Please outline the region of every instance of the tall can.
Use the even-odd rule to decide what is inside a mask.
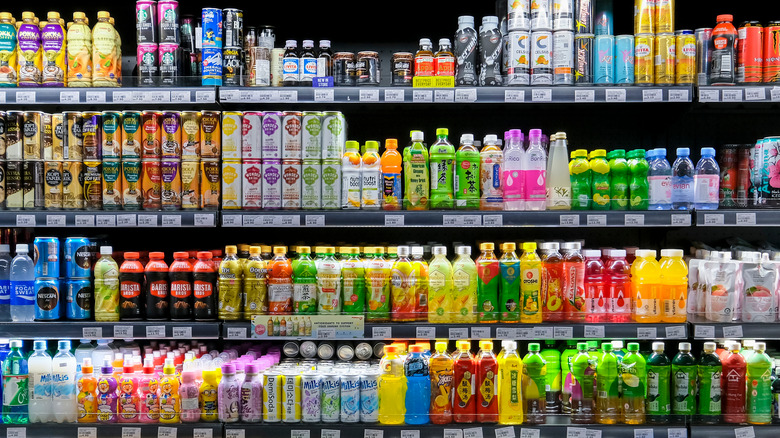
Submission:
[[[136,39],[137,43],[154,43],[158,40],[157,25],[157,10],[155,1],[149,0],[138,0],[136,3]]]
[[[6,142],[7,146],[6,151],[6,160],[22,160],[24,155],[24,136],[23,132],[24,128],[24,112],[20,111],[8,111],[6,114]]]
[[[165,160],[161,162],[161,206],[163,210],[180,210],[182,206],[181,191],[182,184],[181,175],[181,161],[175,160]]]
[[[322,166],[319,160],[303,160],[301,169],[302,179],[301,198],[302,208],[305,210],[318,210],[322,208],[321,176]]]
[[[141,182],[141,178],[142,170],[141,161],[137,159],[123,159],[121,163],[122,187],[122,205],[125,210],[140,210],[144,200],[144,194]]]
[[[102,168],[102,162],[98,161],[84,161],[83,191],[85,200],[85,206],[87,210],[99,210],[103,209]]]
[[[629,85],[634,83],[634,35],[619,35],[615,37],[615,83],[619,85]]]
[[[33,260],[35,264],[35,277],[60,278],[60,243],[58,238],[54,237],[36,237],[34,240],[34,248]]]
[[[66,292],[65,296],[67,301],[66,316],[68,320],[85,320],[92,319],[93,315],[93,286],[90,278],[68,278],[66,282]]]
[[[514,31],[530,31],[531,27],[530,22],[530,6],[531,2],[528,0],[507,0],[507,8],[508,12],[507,21],[507,30],[511,32]]]
[[[158,34],[160,43],[172,43],[179,44],[181,41],[179,24],[180,20],[179,11],[179,3],[175,0],[159,0],[157,4]]]
[[[102,163],[102,204],[104,210],[118,210],[122,208],[123,194],[121,172],[121,162],[117,159],[105,160]]]
[[[676,40],[674,35],[669,33],[657,34],[654,49],[654,59],[655,61],[654,70],[655,85],[669,85],[675,83],[676,53]]]
[[[170,111],[166,111],[162,113],[161,122],[161,155],[163,159],[170,160],[180,160],[182,156],[182,124],[180,112]]]
[[[614,37],[611,35],[600,35],[595,36],[594,61],[594,83],[598,85],[605,85],[614,84],[615,80],[615,55],[614,50],[615,46]]]
[[[38,111],[29,111],[24,113],[22,129],[23,139],[23,158],[26,160],[39,160],[43,159],[43,154],[42,123],[43,113]]]
[[[696,85],[701,86],[709,85],[710,68],[712,57],[712,51],[713,51],[711,38],[712,32],[712,28],[699,28],[694,31],[696,42]]]
[[[201,53],[202,64],[201,77],[201,84],[204,86],[222,86],[222,77],[223,69],[222,48],[204,47]]]
[[[141,161],[141,188],[143,195],[143,202],[142,206],[144,210],[161,210],[161,184],[162,179],[161,170],[161,162],[157,159],[146,159]]]
[[[161,125],[162,113],[152,110],[142,111],[141,119],[142,127],[142,132],[141,157],[144,159],[158,159],[162,156],[161,143]]]
[[[179,44],[166,44],[158,44],[158,53],[159,71],[160,85],[165,86],[171,86],[175,84],[182,73],[182,65],[180,65],[182,57],[182,50]]]
[[[281,209],[282,205],[282,178],[281,169],[282,165],[280,160],[263,160],[262,167],[263,178],[262,197],[262,208],[268,210],[274,210]]]
[[[529,31],[511,31],[508,36],[506,50],[509,55],[506,75],[507,79],[507,85],[512,86],[526,86],[530,84],[530,59],[531,39]]]
[[[268,423],[280,423],[283,419],[283,377],[276,371],[263,372],[263,422]]]
[[[656,0],[635,0],[634,5],[634,35],[645,34],[650,34],[655,33],[655,10]]]
[[[246,159],[242,161],[242,176],[243,180],[241,184],[242,188],[242,196],[241,205],[244,210],[258,210],[262,208],[262,181],[263,177],[261,160],[256,160]]]
[[[53,141],[53,131],[52,120],[53,118],[51,113],[42,113],[41,126],[41,132],[42,146],[41,159],[45,160],[47,155],[47,150],[50,157],[52,155]]]
[[[675,0],[653,0],[655,4],[654,31],[659,34],[662,33],[671,33],[675,31]]]
[[[6,196],[7,174],[7,163],[4,161],[0,161],[0,210],[4,210],[6,207]]]
[[[737,54],[737,83],[761,83],[763,80],[763,63],[764,29],[758,21],[743,22],[738,31]]]
[[[575,71],[574,53],[575,41],[574,32],[569,30],[554,31],[553,38],[553,70],[554,72],[553,85],[573,85],[574,81],[574,69]]]
[[[283,113],[279,112],[265,112],[262,121],[262,156],[264,159],[279,160],[282,158],[282,117]]]
[[[598,8],[595,12],[594,17],[594,31],[595,35],[614,35],[614,27],[613,4],[612,0],[606,0],[598,3]]]
[[[321,421],[325,423],[335,423],[340,421],[341,403],[340,397],[341,389],[341,376],[336,374],[326,374],[321,376],[320,384],[321,388]]]
[[[283,386],[283,421],[286,423],[297,423],[301,422],[301,376],[296,373],[286,373],[282,376]]]
[[[227,160],[222,162],[222,209],[229,209],[233,210],[241,208],[241,202],[242,196],[241,185],[242,181],[241,174],[242,170],[240,160]]]
[[[181,136],[181,158],[185,161],[198,161],[200,158],[200,149],[201,113],[197,111],[181,111],[181,118],[182,131]]]
[[[222,85],[227,86],[243,86],[244,65],[242,59],[242,48],[237,46],[236,46],[222,48]]]
[[[47,210],[59,210],[63,208],[63,161],[46,161],[44,164],[44,181],[45,185],[44,192],[44,205]]]
[[[98,112],[82,112],[83,122],[82,130],[83,140],[83,157],[84,161],[93,161],[102,159],[101,151],[102,149],[102,113]]]
[[[193,209],[201,209],[200,198],[200,161],[182,161],[181,166],[182,192],[181,191],[182,208],[186,210]]]
[[[680,30],[675,32],[676,38],[676,42],[675,46],[676,52],[675,83],[679,85],[694,85],[696,74],[696,40],[692,30]]]
[[[655,36],[650,34],[635,35],[635,84],[647,86],[654,84],[654,70]]]
[[[229,160],[240,160],[242,151],[242,112],[229,112],[227,111],[222,113],[222,158]]]
[[[144,137],[141,120],[141,112],[135,111],[124,111],[122,114],[121,141],[121,154],[122,158],[129,158],[140,159],[141,155],[141,146]]]
[[[282,118],[282,160],[302,160],[302,134],[301,129],[302,119],[301,121],[302,113],[293,111],[284,111]]]
[[[456,32],[454,43],[454,50],[456,58],[456,84],[459,86],[476,86],[478,83],[478,73],[477,69],[478,57],[478,33],[474,26],[474,16],[459,16],[458,21],[459,28]],[[524,21],[515,23],[512,28],[513,29],[530,31],[530,6],[527,0],[518,0],[520,10],[519,14],[525,14],[515,19]]]
[[[363,423],[376,423],[379,419],[378,409],[379,405],[378,386],[378,374],[372,372],[368,372],[360,376],[360,421]]]
[[[593,54],[594,36],[591,34],[577,34],[575,37],[575,85],[592,85],[594,81]]]
[[[346,122],[342,112],[324,112],[322,122],[322,160],[342,159],[346,138]]]
[[[318,160],[322,159],[322,113],[313,111],[306,111],[302,113],[302,156],[303,160]]]
[[[243,21],[243,10],[232,8],[227,8],[222,11],[223,44],[225,47],[232,46],[241,46],[243,41],[243,29],[242,25]]]
[[[308,371],[303,374],[301,378],[302,396],[301,400],[302,410],[302,421],[305,423],[319,423],[321,419],[321,401],[320,378],[316,371]]]
[[[202,48],[220,48],[223,46],[222,9],[214,8],[202,8]]]
[[[205,210],[214,210],[219,207],[221,188],[220,165],[218,160],[205,159],[201,161],[200,166],[200,195],[201,207]]]
[[[763,59],[763,83],[775,83],[780,82],[780,21],[772,21],[764,28]]]
[[[554,0],[553,7],[553,31],[571,31],[575,30],[574,9],[574,4],[575,0]]]
[[[70,278],[90,278],[92,274],[92,256],[90,248],[91,244],[90,239],[83,237],[67,237],[63,246],[63,250],[65,263],[65,269],[64,276]]]
[[[102,115],[101,136],[101,157],[111,159],[117,159],[121,158],[122,146],[122,137],[121,132],[122,120],[122,116],[120,112],[110,111],[103,111]]]
[[[245,112],[243,116],[242,125],[242,141],[241,158],[245,160],[260,160],[262,157],[262,124],[263,112]]]
[[[219,111],[204,111],[201,113],[200,134],[200,139],[201,143],[200,148],[201,158],[206,159],[217,159],[221,158],[221,148],[222,131],[220,127],[220,121],[221,117]]]
[[[7,134],[6,129],[6,117],[7,115],[5,111],[0,111],[0,159],[6,159]]]
[[[530,22],[531,26],[531,31],[533,32],[541,30],[551,30],[553,25],[552,10],[553,0],[535,0],[531,2],[530,11],[531,18]]]
[[[341,374],[340,411],[340,419],[342,423],[357,423],[360,419],[360,376],[355,374]]]
[[[51,115],[51,128],[52,138],[51,147],[48,148],[44,147],[44,160],[49,160],[61,161],[64,159],[63,150],[65,125],[63,115],[62,113],[55,113]],[[0,114],[0,118],[4,126],[4,119],[3,114]],[[4,153],[0,153],[0,158],[4,157]],[[0,137],[0,144],[5,141]],[[4,149],[1,146],[0,149]]]
[[[34,282],[35,304],[35,321],[54,321],[61,319],[61,308],[62,304],[60,298],[60,281],[56,278],[42,278],[37,275]]]
[[[65,138],[63,145],[63,155],[65,160],[70,160],[79,161],[84,159],[83,148],[83,127],[84,119],[81,112],[64,112],[63,116],[67,124],[67,128],[64,132]],[[9,134],[10,135],[10,125],[7,125]],[[9,110],[8,114],[9,118],[11,114]],[[10,118],[6,121],[11,122]],[[9,138],[9,146],[10,144],[10,137]]]
[[[340,160],[323,160],[322,164],[321,183],[321,189],[322,209],[329,210],[341,209],[341,185],[342,181],[341,168],[341,164]]]
[[[594,9],[593,0],[576,0],[574,17],[575,19],[575,31],[579,34],[589,34],[594,33]]]
[[[24,161],[22,164],[22,186],[24,209],[43,209],[45,204],[44,195],[44,163],[41,161]]]
[[[5,207],[10,210],[20,210],[24,207],[24,203],[22,187],[22,161],[18,161],[14,160],[5,162],[6,167],[5,190]],[[80,197],[79,200],[84,201]]]
[[[137,43],[136,57],[138,69],[138,79],[137,81],[139,86],[152,86],[156,85],[157,80],[159,73],[159,51],[158,44],[154,43]]]
[[[289,210],[297,210],[301,208],[302,187],[301,168],[301,161],[297,160],[282,160],[282,209]]]
[[[82,161],[65,161],[63,164],[62,201],[64,210],[79,210],[84,208],[85,203],[83,187],[84,174]],[[12,175],[12,171],[11,162],[8,162],[8,169],[7,173],[8,179],[8,184],[7,197],[10,202],[11,191],[10,187]]]

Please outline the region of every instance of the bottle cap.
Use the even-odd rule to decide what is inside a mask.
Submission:
[[[637,343],[630,343],[627,345],[628,351],[633,352],[638,352],[639,350],[639,344]]]
[[[164,259],[164,253],[162,252],[150,252],[149,254],[149,258],[152,259],[158,259],[156,260]]]
[[[366,149],[377,150],[379,149],[379,143],[376,141],[366,141]]]
[[[472,134],[464,134],[461,136],[460,143],[465,144],[473,144],[474,140],[474,135]]]
[[[273,249],[273,254],[276,255],[286,255],[287,249],[287,247],[283,246],[274,246]]]
[[[610,342],[614,350],[619,350],[623,349],[624,345],[623,341],[621,340],[614,340]]]
[[[479,341],[479,346],[481,350],[491,350],[492,352],[493,346],[493,345],[492,341],[486,340],[483,340]]]
[[[626,257],[626,251],[621,249],[613,249],[615,250],[610,250],[610,257],[615,258],[622,258]]]
[[[463,351],[469,351],[471,347],[471,345],[470,341],[466,340],[459,340],[457,343],[458,350]]]
[[[568,250],[580,250],[582,245],[578,242],[566,242],[561,245],[561,249]]]
[[[421,246],[412,246],[411,249],[411,254],[414,256],[422,256],[424,253],[424,248]]]
[[[459,17],[458,18],[458,25],[461,27],[474,27],[475,20],[473,16],[461,16]]]
[[[716,351],[716,343],[712,342],[705,342],[703,346],[703,350],[708,353],[712,353],[712,352]]]
[[[496,248],[495,247],[494,243],[489,242],[485,242],[485,243],[480,244],[480,250],[483,251],[492,251]]]
[[[331,46],[331,41],[329,40],[320,40],[319,42],[319,46],[322,48],[330,48]]]
[[[70,351],[71,347],[71,341],[69,340],[59,340],[58,343],[58,350],[66,351]]]
[[[184,251],[180,251],[178,252],[174,252],[173,256],[175,260],[176,259],[188,259],[189,257],[189,253]]]
[[[28,253],[28,245],[26,244],[17,244],[16,247],[16,253]]]
[[[305,48],[313,48],[314,46],[314,41],[312,40],[303,40],[302,45]]]
[[[47,345],[46,341],[40,340],[35,340],[34,343],[34,350],[46,350],[47,346]]]
[[[260,255],[262,250],[261,246],[250,246],[250,247],[249,251],[250,255]]]
[[[509,139],[514,138],[523,138],[523,134],[521,130],[519,129],[512,129],[508,131],[507,131],[505,135],[505,138]]]
[[[449,46],[451,45],[451,41],[447,38],[441,38],[439,41],[439,47],[445,46]]]
[[[716,21],[719,22],[732,22],[733,20],[733,15],[729,14],[721,14],[723,15],[718,15]]]
[[[390,353],[396,353],[397,351],[397,347],[393,345],[385,345],[384,350],[385,355],[387,355]]]
[[[655,151],[658,157],[661,157],[665,158],[667,154],[666,149],[662,148],[656,148]]]
[[[701,152],[701,156],[704,157],[714,157],[715,155],[715,149],[710,147],[705,147],[707,148],[702,148]]]
[[[435,344],[435,348],[437,352],[446,352],[447,346],[447,342],[445,341],[436,341]]]
[[[200,259],[210,260],[213,258],[213,254],[211,252],[207,251],[201,251],[197,253],[197,258]],[[125,256],[127,256],[127,253],[125,253]]]
[[[587,258],[600,258],[601,256],[601,251],[599,250],[586,250],[582,251],[583,256]]]
[[[447,128],[437,128],[436,133],[437,136],[448,136],[448,132],[449,133]]]
[[[506,242],[502,244],[501,243],[501,248],[502,252],[506,253],[511,252],[516,250],[516,244],[513,242]]]
[[[411,140],[414,142],[420,142],[424,141],[424,133],[421,131],[413,131],[411,134]]]
[[[680,156],[688,157],[690,154],[690,149],[688,148],[678,148],[676,149],[676,153],[679,157]]]
[[[397,139],[386,139],[385,142],[385,148],[388,149],[397,149],[398,146]]]
[[[221,370],[222,368],[222,374],[225,375],[230,375],[235,374],[236,368],[234,364],[230,363],[227,363],[222,365]]]
[[[757,351],[764,351],[766,348],[766,343],[762,342],[756,342],[754,348]]]
[[[472,251],[470,246],[460,246],[456,247],[456,254],[459,255],[468,255],[470,256]]]
[[[681,342],[680,344],[679,342],[678,349],[681,351],[690,351],[691,349],[691,344],[687,342]]]
[[[542,135],[542,130],[540,129],[531,129],[529,133],[529,138],[532,139],[541,139]],[[557,135],[560,140],[560,135],[563,134],[565,139],[565,133],[559,133],[555,135]]]
[[[286,43],[285,43],[287,47],[297,47],[297,41],[295,40],[286,40]]]
[[[588,346],[586,342],[581,342],[577,343],[577,350],[580,351],[586,351],[588,348]]]
[[[410,253],[410,248],[407,246],[398,246],[396,252],[397,250],[396,254],[400,257],[408,257]]]
[[[560,244],[557,242],[544,242],[539,245],[539,246],[541,250],[556,250],[556,251],[560,249]]]
[[[603,352],[608,353],[612,351],[613,351],[613,347],[611,343],[604,343],[603,342],[602,347]]]
[[[422,46],[432,46],[432,43],[430,39],[428,38],[422,38],[421,40],[420,38],[419,45]]]
[[[349,150],[350,149],[359,150],[360,148],[360,146],[358,142],[356,141],[346,141],[345,144],[345,149]]]
[[[496,135],[492,134],[490,134],[485,136],[483,140],[483,144],[486,145],[490,144],[491,145],[495,145],[498,143],[498,139]]]
[[[538,245],[534,242],[525,242],[522,244],[522,248],[524,252],[532,252],[536,251]]]
[[[409,352],[412,353],[421,353],[424,351],[424,347],[420,345],[418,345],[414,344],[416,345],[411,345],[409,348]]]
[[[434,246],[432,249],[433,256],[434,255],[447,255],[447,247],[445,246]]]
[[[528,351],[531,352],[536,352],[540,351],[540,344],[536,343],[532,343],[528,344]]]
[[[683,250],[673,249],[663,249],[665,250],[661,250],[661,257],[668,257],[672,258],[677,257],[683,257],[684,253],[684,251]]]

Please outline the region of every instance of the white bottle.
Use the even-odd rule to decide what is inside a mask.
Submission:
[[[93,350],[91,355],[93,364],[103,364],[104,359],[108,359],[110,365],[114,357],[114,352],[109,345],[109,340],[105,339],[101,339],[97,341],[97,347]]]
[[[531,129],[529,136],[529,147],[525,154],[523,164],[523,174],[525,177],[525,200],[526,210],[533,211],[543,211],[546,207],[546,182],[547,154],[541,143],[542,131],[539,129]]]
[[[95,347],[90,340],[86,339],[81,339],[79,346],[75,349],[75,353],[76,365],[77,373],[80,373],[84,358],[92,358],[92,353]]]
[[[361,171],[362,167],[362,160],[359,150],[359,144],[354,141],[347,141],[345,147],[345,152],[342,158],[342,208],[347,209],[360,209],[362,193],[361,191],[362,179]]]
[[[571,210],[571,182],[569,174],[569,155],[567,147],[566,133],[560,132],[553,135],[551,139],[550,154],[550,158],[547,163],[546,182],[546,188],[547,208],[550,210]]]
[[[58,350],[52,361],[52,404],[54,419],[57,423],[70,422],[75,422],[77,418],[76,370],[76,357],[70,352],[71,346],[71,340],[60,340],[58,343]]]
[[[0,244],[0,321],[10,321],[10,302],[11,298],[10,293],[10,266],[13,258],[10,255],[10,245],[6,244]]]
[[[52,366],[52,359],[46,351],[46,341],[35,340],[34,343],[34,351],[28,360],[29,384],[29,421],[32,423],[45,423],[53,420],[52,411],[52,394],[51,390]]]
[[[34,284],[35,277],[33,260],[28,256],[28,245],[19,243],[16,247],[16,255],[11,264],[10,275],[11,297],[11,317],[14,322],[32,322],[34,318],[35,299]]]
[[[504,197],[504,209],[508,211],[521,211],[526,209],[525,198],[525,176],[523,172],[523,164],[526,159],[526,152],[523,146],[524,137],[522,131],[515,129],[509,131],[505,134],[506,144],[504,151],[504,167],[503,171]]]

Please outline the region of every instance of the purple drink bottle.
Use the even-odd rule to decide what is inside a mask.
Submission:
[[[117,390],[118,385],[116,380],[113,376],[113,367],[110,360],[105,359],[101,368],[101,375],[98,381],[97,421],[101,423],[112,423],[117,422],[117,405],[118,401]]]
[[[246,377],[241,386],[240,395],[240,403],[241,407],[240,418],[242,422],[253,423],[261,422],[262,416],[262,393],[263,389],[262,380],[259,374],[259,366],[255,363],[246,364]]]
[[[182,422],[196,422],[200,420],[199,397],[199,386],[196,380],[196,372],[192,370],[184,371],[181,376],[182,383],[179,389],[179,394],[181,405],[181,412],[180,417]]]
[[[218,386],[218,417],[219,421],[227,423],[237,422],[239,419],[239,409],[240,405],[239,396],[240,387],[239,382],[236,377],[236,369],[234,364],[231,363],[222,365],[222,378]]]

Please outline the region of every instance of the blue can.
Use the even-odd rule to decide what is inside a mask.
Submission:
[[[60,258],[59,260],[60,248],[59,239],[52,237],[36,237],[34,240],[34,251],[35,273],[35,278],[58,278],[60,275]]]
[[[215,8],[202,8],[202,48],[222,48],[223,41],[222,16],[222,10]]]
[[[68,278],[90,278],[92,274],[93,257],[90,239],[82,237],[68,237],[65,242],[64,254],[66,266],[65,275]]]
[[[222,86],[222,74],[223,70],[222,49],[220,48],[202,48],[202,85],[207,86]]]
[[[61,307],[60,286],[59,279],[55,278],[37,278],[34,283],[35,293],[35,319],[43,321],[53,321],[61,318]]]
[[[615,62],[614,49],[614,37],[611,35],[599,35],[595,37],[594,58],[594,83],[602,85],[609,84],[613,84],[615,80],[614,67]]]
[[[619,35],[615,37],[615,83],[621,85],[634,84],[634,35]]]
[[[67,304],[66,317],[70,320],[84,320],[91,319],[93,315],[93,286],[91,281],[87,278],[70,278],[66,280],[66,296]]]
[[[594,19],[594,32],[596,36],[603,35],[614,35],[613,10],[613,0],[599,0],[596,4],[597,10]]]

